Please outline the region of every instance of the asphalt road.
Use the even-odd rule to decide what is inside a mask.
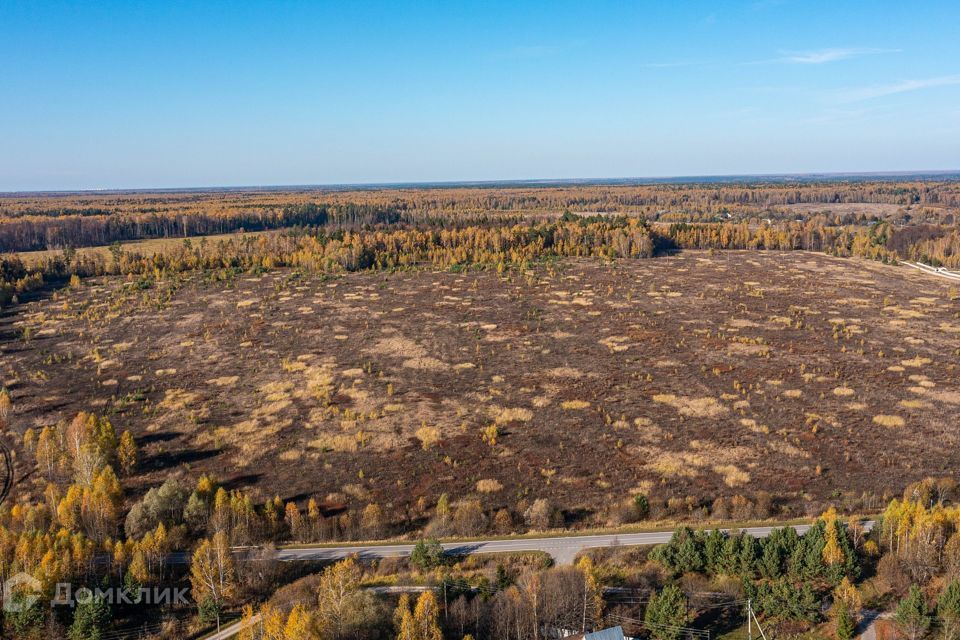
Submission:
[[[531,551],[541,551],[549,554],[557,564],[570,564],[581,551],[592,548],[626,546],[647,546],[669,542],[672,531],[659,532],[528,538],[466,542],[449,542],[441,544],[445,551],[452,555],[465,555],[477,553],[497,553]],[[361,545],[330,547],[290,547],[279,549],[276,558],[281,561],[336,561],[355,554],[362,559],[370,559],[409,556],[414,548],[413,544],[386,545]],[[748,527],[740,530],[756,538],[766,537],[779,526]],[[802,535],[811,525],[794,525],[795,529]],[[874,522],[868,521],[863,524],[867,529],[872,528]]]
[[[913,263],[904,261],[903,264],[927,274],[932,275],[950,280],[960,282],[960,273],[953,272],[945,269],[939,269],[920,263]]]
[[[673,531],[658,532],[549,537],[442,543],[444,550],[451,555],[463,555],[475,553],[499,553],[529,551],[539,551],[547,553],[559,564],[570,564],[581,551],[593,548],[627,546],[648,546],[669,542]],[[382,545],[360,545],[329,547],[291,547],[278,549],[276,559],[287,562],[302,561],[326,562],[339,560],[355,554],[362,559],[371,559],[409,556],[414,548],[414,544],[386,544]],[[205,640],[226,640],[244,629],[241,620],[210,636]],[[767,537],[773,530],[783,526],[746,527],[739,530],[757,538]],[[810,525],[791,525],[801,534],[809,529]],[[868,532],[874,525],[874,521],[867,521],[862,524]],[[182,554],[178,561],[190,561],[186,554]]]
[[[478,553],[500,553],[538,551],[548,553],[557,564],[570,564],[581,551],[593,548],[627,546],[649,546],[669,542],[673,531],[659,531],[657,532],[541,537],[442,543],[444,550],[451,555],[466,555]],[[381,544],[334,546],[298,547],[293,546],[281,548],[276,551],[275,559],[284,562],[306,561],[319,562],[337,561],[356,554],[360,559],[373,559],[410,556],[415,544]],[[801,534],[809,530],[810,524],[797,525],[776,525],[738,529],[722,529],[726,531],[742,531],[756,538],[766,537],[775,529],[792,526]],[[190,563],[190,552],[175,552],[168,555],[167,561],[172,564]],[[868,531],[874,526],[874,521],[864,521],[863,526]],[[241,553],[251,548],[237,548],[237,552]]]
[[[223,626],[220,631],[206,637],[204,640],[226,640],[238,634],[247,627],[258,622],[260,617],[259,614],[255,614],[249,621],[249,625],[244,623],[246,622],[242,619],[227,626]]]

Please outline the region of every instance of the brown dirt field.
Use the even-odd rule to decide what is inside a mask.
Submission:
[[[639,490],[658,496],[718,496],[767,490],[798,514],[805,504],[842,496],[900,491],[907,482],[955,469],[960,461],[957,425],[960,414],[960,303],[950,300],[947,284],[905,268],[807,253],[689,252],[680,255],[611,265],[586,260],[557,263],[507,278],[492,272],[430,272],[366,273],[325,280],[281,271],[215,283],[198,274],[142,290],[133,283],[109,277],[23,305],[3,320],[0,375],[16,402],[12,425],[18,433],[88,410],[109,414],[118,429],[132,429],[145,452],[139,484],[154,484],[173,472],[195,477],[203,472],[288,499],[308,496],[360,505],[374,500],[400,514],[420,497],[477,495],[487,507],[514,506],[520,498],[548,497],[567,510],[592,513]],[[500,429],[492,446],[484,430],[492,424]]]

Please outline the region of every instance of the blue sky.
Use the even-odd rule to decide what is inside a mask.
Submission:
[[[178,2],[174,1],[60,2],[1,0],[0,5],[0,190],[72,189],[690,175],[783,172],[960,169],[960,2],[758,0],[741,2],[347,2]]]

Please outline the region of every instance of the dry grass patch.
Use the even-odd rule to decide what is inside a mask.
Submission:
[[[493,413],[497,424],[504,424],[515,421],[524,422],[530,421],[533,417],[533,412],[528,409],[519,407],[513,408],[494,408],[492,412]]]
[[[482,479],[476,482],[476,490],[481,493],[494,493],[502,490],[503,486],[497,479]]]
[[[356,438],[352,436],[344,434],[323,434],[316,439],[309,442],[309,446],[324,450],[331,450],[337,452],[356,452],[358,448],[358,443]]]
[[[417,430],[415,435],[420,442],[423,449],[426,450],[436,443],[440,440],[440,432],[436,427],[423,426]]]
[[[590,407],[590,403],[586,401],[578,400],[569,400],[561,403],[561,407],[566,410],[579,410],[586,409]]]
[[[290,392],[294,387],[294,383],[287,381],[276,381],[267,384],[261,387],[260,391],[265,395],[265,399],[270,402],[275,402],[285,400],[290,397]]]
[[[449,365],[438,359],[431,357],[423,357],[405,360],[401,365],[405,368],[423,371],[445,371],[449,369]]]
[[[583,376],[582,372],[571,367],[558,367],[545,371],[546,375],[553,377],[575,379],[580,378]]]
[[[760,344],[750,344],[738,342],[733,342],[726,347],[729,354],[736,355],[750,355],[765,356],[769,354],[770,350],[769,346]]]
[[[704,465],[704,461],[701,456],[694,454],[686,453],[664,452],[657,456],[655,460],[646,466],[662,477],[669,478],[676,478],[680,477],[691,478],[695,478],[699,473],[698,469]]]
[[[942,391],[930,395],[931,398],[940,402],[953,405],[960,405],[960,392],[956,391]]]
[[[750,481],[750,474],[741,470],[734,465],[729,464],[727,465],[715,465],[712,471],[722,476],[725,484],[729,487],[734,488],[742,486],[746,484]]]
[[[159,404],[161,408],[169,410],[181,410],[196,402],[199,398],[199,394],[187,391],[183,389],[167,389],[163,399]]]
[[[878,425],[890,428],[897,428],[905,426],[905,420],[900,416],[880,414],[873,417],[873,422]]]
[[[854,390],[848,387],[842,386],[841,387],[837,387],[832,390],[833,394],[838,397],[849,397],[855,394]]]
[[[613,352],[622,352],[630,349],[630,344],[623,344],[629,342],[629,338],[625,336],[609,336],[600,340],[599,339],[599,344],[603,345]]]
[[[706,418],[714,418],[726,413],[730,410],[715,399],[710,397],[705,397],[695,398],[683,396],[676,396],[672,394],[658,394],[653,396],[652,401],[669,405],[678,411],[681,415],[689,417]]]

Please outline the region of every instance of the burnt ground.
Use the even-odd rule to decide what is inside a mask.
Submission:
[[[828,499],[901,491],[910,480],[950,474],[958,466],[960,305],[947,283],[905,268],[807,253],[689,252],[680,255],[611,265],[595,261],[565,261],[508,277],[491,271],[368,273],[323,279],[282,270],[217,282],[195,273],[182,281],[145,284],[104,278],[20,306],[3,326],[0,375],[15,399],[12,427],[19,434],[85,410],[108,414],[118,429],[131,429],[143,450],[143,464],[132,485],[141,490],[171,474],[211,473],[231,486],[255,486],[261,494],[361,506],[373,500],[400,515],[420,498],[479,496],[488,508],[514,507],[519,500],[545,496],[572,513],[595,513],[595,522],[604,522],[603,508],[639,491],[662,497],[772,493],[791,514]],[[40,490],[29,478],[18,489],[22,493]],[[484,434],[491,424],[499,428],[494,444]]]

